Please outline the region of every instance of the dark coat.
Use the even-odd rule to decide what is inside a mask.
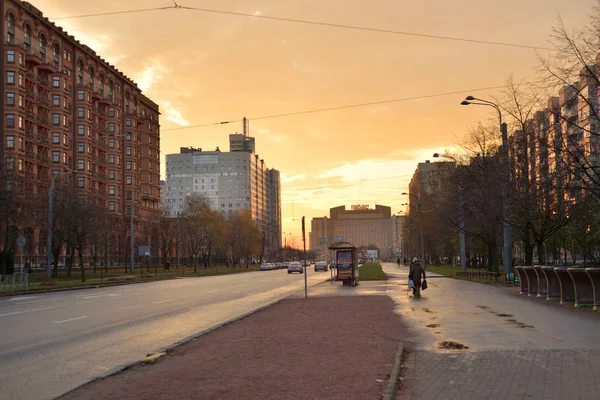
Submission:
[[[409,279],[414,281],[415,286],[416,286],[420,287],[421,283],[421,277],[426,280],[426,274],[420,262],[414,262],[410,264],[409,275]]]

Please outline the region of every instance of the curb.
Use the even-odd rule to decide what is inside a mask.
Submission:
[[[395,400],[396,396],[397,387],[397,383],[400,376],[402,361],[404,350],[403,342],[400,342],[395,356],[395,360],[394,365],[391,372],[385,393],[384,392],[383,400]]]
[[[162,348],[155,352],[148,354],[146,358],[136,361],[132,361],[113,368],[97,376],[88,379],[60,394],[53,398],[58,399],[79,388],[98,380],[104,379],[117,374],[132,367],[146,363],[154,364],[158,359],[167,354],[167,352],[188,342],[235,322],[274,305],[285,299],[285,298],[275,300],[248,312],[207,329],[198,333],[187,337],[168,346]]]

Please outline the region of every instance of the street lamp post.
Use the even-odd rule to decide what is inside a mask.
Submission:
[[[472,105],[476,105],[492,107],[498,111],[500,127],[502,138],[503,183],[503,223],[504,245],[504,264],[505,280],[509,279],[512,268],[512,240],[511,223],[509,197],[510,193],[510,170],[508,160],[508,148],[507,125],[502,119],[502,114],[499,105],[490,101],[479,99],[472,96],[467,96],[465,100],[460,103],[465,106]]]
[[[53,203],[54,185],[55,181],[61,174],[56,172],[52,178],[51,183],[49,188],[48,205],[48,227],[47,244],[46,267],[46,277],[49,281],[52,277],[52,242],[53,220]],[[64,168],[63,172],[69,172],[69,169]]]
[[[421,261],[423,265],[424,269],[426,265],[424,254],[424,244],[423,223],[422,216],[421,203],[419,198],[417,196],[417,214],[419,222],[420,239],[421,245]],[[409,199],[410,197],[410,193],[404,192],[403,191],[402,195],[409,195]]]
[[[463,191],[462,187],[460,183],[460,176],[459,179],[458,185],[459,207],[458,213],[459,219],[459,229],[460,251],[460,259],[461,271],[464,272],[466,271],[466,253],[465,234],[464,230],[465,226],[464,215],[464,204]],[[434,153],[432,157],[437,158],[442,157],[449,158],[455,161],[454,158],[446,155],[441,155],[438,153]]]

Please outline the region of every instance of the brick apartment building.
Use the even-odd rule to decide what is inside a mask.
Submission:
[[[114,227],[114,252],[125,251],[130,207],[134,207],[136,238],[147,223],[157,220],[160,202],[160,136],[158,105],[143,95],[134,82],[90,48],[44,17],[41,11],[26,2],[15,0],[0,0],[3,39],[0,43],[1,90],[0,105],[4,115],[0,138],[0,157],[5,172],[11,175],[22,191],[46,198],[53,173],[59,173],[68,169],[77,173],[61,176],[59,180],[73,185],[78,195],[91,197],[107,209]],[[27,221],[28,226],[18,226],[19,232],[28,238],[25,255],[45,255],[45,235],[33,221]]]

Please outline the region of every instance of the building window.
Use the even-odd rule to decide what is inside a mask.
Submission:
[[[82,142],[78,142],[78,152],[80,153],[84,153],[85,147],[84,148],[84,143]]]
[[[12,157],[7,157],[6,160],[6,166],[7,170],[13,170],[14,168],[14,158]]]
[[[60,106],[60,96],[58,95],[53,95],[53,105],[56,106]]]
[[[8,50],[7,53],[7,62],[10,63],[14,63],[15,61],[15,54],[14,50]]]
[[[22,159],[18,159],[17,164],[18,171],[23,171],[23,161]]]
[[[31,51],[31,27],[30,29],[29,25],[25,25],[24,28],[24,40],[25,48],[29,54]]]
[[[115,171],[113,170],[109,170],[109,179],[114,180],[115,178]]]
[[[8,38],[7,42],[10,44],[14,44],[15,42],[14,37],[15,39],[15,29],[14,25],[15,21],[14,17],[12,13],[9,13],[7,18],[8,20],[7,28]]]
[[[82,107],[78,107],[78,117],[80,118],[84,118],[85,114],[84,113],[84,108]]]
[[[7,105],[12,106],[16,105],[15,104],[15,93],[10,92],[8,93],[7,94]]]
[[[13,135],[9,135],[5,138],[7,138],[6,145],[7,148],[14,148],[14,137]]]
[[[131,170],[132,168],[132,163],[131,161],[127,161],[126,164],[126,168],[127,170]]]
[[[129,141],[131,140],[131,135],[132,134],[128,133],[126,135],[126,140]]]
[[[126,155],[131,155],[131,146],[126,146]]]
[[[115,112],[114,108],[110,107],[109,110],[109,117],[113,117],[115,116]]]
[[[66,153],[62,153],[62,162],[65,164],[67,164],[67,155]]]
[[[53,154],[53,162],[60,162],[60,152],[58,151],[54,151]]]
[[[85,186],[85,178],[81,177],[79,177],[78,180],[78,187],[80,188],[84,188]]]
[[[109,123],[109,131],[110,133],[114,133],[115,131],[115,124],[113,123]]]
[[[132,122],[131,118],[127,118],[126,121],[126,126],[130,127],[131,125],[132,127]]]
[[[60,144],[60,133],[58,132],[53,132],[53,144]]]
[[[78,125],[78,135],[84,135],[85,129],[84,125]]]
[[[115,140],[111,138],[110,140],[109,138],[109,148],[115,148]]]
[[[114,164],[115,162],[115,155],[113,154],[109,154],[109,164]]]
[[[83,101],[84,101],[85,97],[84,96],[84,91],[80,90],[78,92],[78,100]]]
[[[7,127],[15,127],[15,115],[13,114],[7,114]]]
[[[126,178],[126,184],[131,185],[132,183],[132,177],[131,175],[127,175]]]
[[[78,159],[78,170],[84,170],[85,168],[85,164],[84,160],[80,159]]]
[[[21,95],[19,95],[18,99],[18,103],[19,107],[23,107],[24,101],[24,97]]]
[[[7,71],[7,84],[12,85],[14,85],[15,81],[15,72],[13,71]]]
[[[46,41],[45,36],[41,35],[39,40],[40,42],[40,46],[39,51],[40,57],[45,63],[46,57]]]
[[[54,76],[53,79],[53,87],[56,88],[60,88],[60,77],[56,76]]]
[[[131,200],[132,198],[132,193],[131,191],[127,191],[126,194],[126,198],[127,200]]]
[[[18,119],[18,127],[19,129],[23,129],[24,125],[24,120],[22,116],[19,116]]]
[[[111,195],[115,195],[115,186],[113,185],[109,185],[109,194]]]
[[[109,210],[111,211],[115,211],[115,201],[109,201]]]
[[[57,113],[53,113],[53,125],[60,125],[60,114]]]
[[[18,146],[19,150],[24,150],[24,142],[23,138],[18,138]]]

